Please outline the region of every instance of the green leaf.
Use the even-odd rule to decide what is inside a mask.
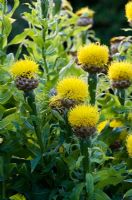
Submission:
[[[31,172],[33,172],[37,166],[41,158],[41,155],[39,155],[33,160],[31,160]]]
[[[7,90],[9,89],[4,89],[4,87],[2,91],[2,85],[0,88],[1,92],[0,90],[0,104],[4,104],[10,99],[12,95],[11,91]]]
[[[63,122],[65,122],[63,118],[59,113],[60,112],[55,111],[57,110],[52,110],[53,115],[60,121]]]
[[[12,11],[11,9],[11,13],[10,11],[7,16],[10,17],[12,16],[19,5],[20,1],[19,3],[19,0],[14,0],[14,5]]]
[[[125,193],[124,198],[128,197],[132,197],[132,189],[129,190]]]
[[[0,106],[0,120],[1,120],[5,111],[5,109],[1,104]]]
[[[4,34],[8,37],[12,29],[11,21],[10,18],[9,18],[6,16],[4,16],[3,23],[5,24],[4,29]]]
[[[86,175],[86,189],[89,196],[89,198],[93,196],[94,190],[94,180],[92,174],[88,173]]]
[[[26,200],[26,199],[23,195],[19,194],[17,194],[12,196],[8,199],[13,200]]]
[[[107,194],[100,190],[96,190],[94,194],[94,196],[95,200],[111,200],[111,199]]]
[[[33,31],[29,29],[25,29],[24,32],[23,32],[20,34],[15,36],[15,38],[13,38],[13,39],[8,45],[8,46],[16,44],[22,43],[27,36],[30,35],[28,36],[33,36],[34,34],[34,32]]]
[[[82,191],[84,187],[84,183],[80,183],[78,184],[73,188],[70,198],[70,200],[80,200],[80,196]]]

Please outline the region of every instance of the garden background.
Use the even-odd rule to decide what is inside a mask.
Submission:
[[[111,37],[113,37],[121,35],[129,35],[129,32],[125,33],[124,32],[122,29],[122,28],[126,28],[128,26],[127,21],[124,17],[125,13],[124,8],[124,6],[127,2],[127,0],[81,0],[75,1],[77,0],[70,0],[71,3],[75,11],[79,9],[81,7],[88,6],[95,11],[94,24],[94,29],[98,38],[100,38],[103,43],[109,44],[109,41]],[[14,18],[17,19],[18,19],[14,24],[14,30],[12,31],[11,40],[14,36],[14,35],[22,32],[24,26],[25,27],[26,26],[26,22],[21,18],[20,14],[23,10],[27,10],[27,8],[24,4],[25,3],[32,1],[33,0],[22,0],[19,2],[23,3],[23,6],[22,3],[17,10],[16,10]],[[12,0],[8,0],[9,5],[12,6],[13,2]]]

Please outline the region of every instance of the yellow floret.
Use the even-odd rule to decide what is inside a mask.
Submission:
[[[57,87],[57,91],[58,95],[59,95],[63,98],[75,100],[79,101],[83,101],[87,98],[88,94],[88,87],[86,83],[82,80],[76,77],[67,77],[69,78],[65,78],[58,83]]]
[[[38,66],[34,61],[30,60],[21,60],[19,61],[18,61],[11,66],[11,72],[14,77],[26,76],[28,78],[34,77],[34,76],[38,71]]]
[[[113,128],[123,127],[123,123],[121,121],[117,120],[112,120],[110,123],[110,127]]]
[[[132,80],[132,64],[124,61],[120,62],[116,62],[112,63],[110,67],[109,68],[108,75],[111,80]]]
[[[87,14],[89,18],[90,17],[93,17],[94,13],[95,12],[87,7],[84,7],[80,9],[76,12],[76,15],[81,16]]]
[[[100,45],[92,43],[88,45],[80,48],[78,52],[78,59],[80,64],[86,65],[90,65],[98,67],[101,67],[105,65],[106,64],[107,64],[109,57],[109,52],[108,47],[104,45]]]
[[[97,108],[93,106],[89,105],[79,105],[77,106],[71,110],[70,111],[68,116],[68,120],[71,125],[71,126],[76,127],[95,127],[99,119],[99,114]]]
[[[109,122],[110,121],[107,120],[100,122],[97,127],[98,132],[101,133],[101,132]]]
[[[132,157],[132,134],[128,135],[128,136],[126,140],[126,145],[129,156]]]
[[[128,20],[128,21],[132,21],[132,1],[131,1],[127,3],[125,7],[125,10],[126,16]]]

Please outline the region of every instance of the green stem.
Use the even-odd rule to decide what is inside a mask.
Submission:
[[[46,22],[44,27],[44,25],[42,25],[42,33],[43,43],[42,52],[42,56],[44,64],[45,71],[46,73],[47,81],[49,81],[49,73],[46,57],[46,44],[45,46],[46,42],[46,33],[47,29],[46,26]],[[48,14],[49,1],[47,0],[42,0],[40,1],[41,11],[41,16],[42,20],[47,18]]]
[[[5,180],[3,180],[2,185],[2,200],[5,200],[6,198],[6,193],[5,184]]]
[[[87,40],[87,38],[88,30],[85,30],[87,31],[83,31],[81,34],[82,38],[82,44],[86,44]]]
[[[46,49],[45,44],[46,40],[45,42],[46,35],[46,31],[44,27],[43,26],[42,35],[43,41],[44,43],[42,49],[42,56],[44,64],[44,66],[47,78],[47,81],[49,81],[49,74],[47,62],[46,57]]]
[[[80,140],[80,144],[81,152],[82,156],[84,156],[83,160],[83,164],[84,176],[85,178],[86,173],[90,172],[88,173],[90,173],[91,169],[91,165],[90,156],[88,150],[88,148],[92,147],[91,146],[91,142],[90,138],[88,139],[82,139]]]
[[[2,18],[1,22],[2,21],[1,31],[0,36],[0,49],[2,53],[3,51],[3,55],[5,53],[3,48],[4,38],[4,34],[3,36],[4,32],[4,24],[5,26],[4,21],[4,16],[6,12],[7,2],[6,0],[5,0],[3,4]],[[2,54],[0,61],[1,64],[3,64],[3,56]]]
[[[125,89],[117,89],[116,92],[117,98],[118,96],[119,102],[122,104],[120,105],[125,105],[125,95],[126,97],[125,93]]]
[[[90,99],[90,103],[93,105],[95,105],[96,100],[96,96],[97,82],[97,74],[95,73],[89,73],[88,80],[89,89]]]
[[[24,93],[25,98],[27,101],[27,102],[31,109],[30,111],[30,115],[33,116],[35,116],[35,119],[32,117],[32,121],[35,131],[37,137],[41,152],[43,155],[43,145],[41,137],[41,131],[38,121],[38,116],[36,106],[35,100],[35,96],[33,90],[29,91]]]

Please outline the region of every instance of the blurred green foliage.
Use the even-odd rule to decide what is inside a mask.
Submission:
[[[126,3],[127,3],[127,0],[108,0],[110,1],[102,0],[95,0],[97,1],[89,0],[77,0],[79,1],[74,0],[70,0],[74,10],[75,11],[81,7],[86,6],[88,6],[94,10],[95,10],[95,14],[94,21],[95,19],[94,25],[94,29],[96,33],[97,37],[99,37],[103,43],[105,43],[109,44],[109,41],[111,37],[113,37],[121,35],[126,35],[130,33],[126,33],[121,29],[128,27],[128,24],[126,19],[125,16],[124,8]],[[12,38],[14,37],[14,34],[18,34],[18,33],[22,32],[24,26],[25,27],[26,26],[26,22],[21,18],[20,13],[27,10],[27,7],[23,4],[26,3],[33,2],[30,0],[21,0],[21,5],[17,10],[15,13],[14,18],[18,19],[17,20],[14,24],[14,28],[13,35],[9,36]],[[12,0],[8,0],[8,2],[11,6],[13,3],[13,1]]]
[[[128,27],[127,21],[125,17],[125,12],[124,10],[125,4],[129,1],[125,0],[95,0],[97,1],[91,0],[79,0],[78,2],[75,0],[70,0],[72,4],[74,9],[77,10],[79,7],[88,6],[94,10],[95,10],[95,23],[94,28],[97,35],[101,40],[102,42],[110,44],[109,43],[109,39],[112,37],[122,35],[127,35],[121,29],[125,27]]]

